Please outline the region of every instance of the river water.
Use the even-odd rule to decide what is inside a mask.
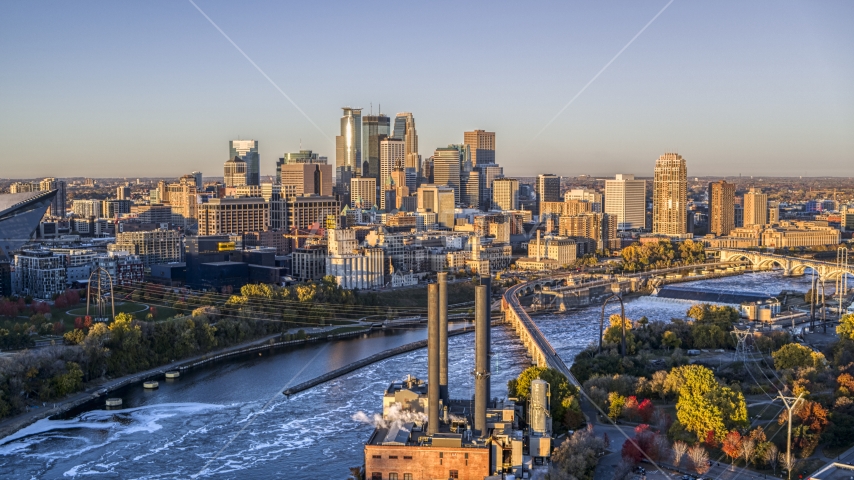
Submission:
[[[0,441],[0,477],[12,479],[56,478],[154,479],[188,478],[201,473],[201,478],[247,479],[292,478],[347,478],[348,468],[363,464],[362,445],[374,428],[351,418],[358,412],[381,412],[381,395],[390,382],[412,374],[426,379],[426,349],[422,349],[385,360],[288,398],[279,393],[285,388],[379,351],[425,338],[425,329],[375,333],[355,339],[309,345],[293,350],[234,359],[187,372],[175,381],[161,381],[159,390],[147,391],[137,384],[111,394],[123,398],[124,409],[105,411],[101,405],[93,405],[55,420],[45,419]],[[566,363],[598,336],[599,307],[591,307],[564,314],[535,317],[538,324]],[[509,328],[493,328],[493,396],[506,396],[506,382],[529,365],[523,348]],[[807,290],[809,278],[785,278],[773,272],[690,283],[691,288],[779,293],[782,289]],[[449,380],[452,399],[473,397],[473,334],[465,334],[449,338]],[[645,315],[652,321],[683,317],[689,305],[640,297],[626,302],[626,315],[633,320]]]

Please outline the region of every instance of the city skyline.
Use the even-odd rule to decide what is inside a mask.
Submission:
[[[487,26],[467,32],[448,30],[440,41],[425,33],[411,33],[409,55],[389,61],[389,67],[417,73],[401,83],[397,75],[339,80],[331,72],[356,65],[334,49],[344,31],[338,24],[380,21],[392,25],[403,16],[427,23],[443,15],[442,5],[363,11],[354,7],[291,6],[257,3],[251,20],[232,15],[221,2],[202,2],[197,5],[298,105],[304,116],[265,80],[189,2],[155,10],[148,6],[67,6],[11,5],[0,26],[0,58],[16,72],[0,77],[0,137],[12,157],[26,157],[28,162],[8,162],[0,175],[6,178],[179,176],[189,171],[219,171],[227,156],[222,143],[237,137],[259,139],[261,176],[274,175],[276,158],[303,147],[333,159],[341,105],[361,106],[364,114],[411,112],[418,120],[419,152],[424,159],[437,148],[463,141],[463,132],[482,128],[502,137],[495,157],[509,176],[534,176],[547,170],[565,176],[584,174],[606,177],[629,170],[642,177],[652,174],[652,161],[663,151],[680,151],[691,158],[691,175],[842,176],[851,158],[854,112],[852,34],[844,28],[854,9],[847,3],[814,5],[757,3],[702,5],[674,2],[538,137],[537,133],[667,2],[622,5],[619,10],[602,6],[550,5],[535,10],[513,5],[461,6],[461,16],[476,8]],[[295,15],[315,21],[321,41],[279,37],[265,33],[275,18]],[[477,46],[484,57],[449,79],[438,66]],[[533,25],[538,22],[528,38],[503,39],[500,27]],[[290,75],[296,64],[312,74]],[[506,75],[511,69],[525,69],[526,75]],[[115,40],[106,45],[99,41],[105,33]]]

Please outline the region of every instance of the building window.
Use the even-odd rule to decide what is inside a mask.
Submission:
[[[382,480],[382,473],[380,472],[372,472],[371,476],[371,480]]]
[[[406,460],[412,460],[412,456],[404,456],[403,459]]]
[[[404,473],[403,478],[403,480],[413,480],[413,477],[411,473]]]
[[[372,455],[372,458],[375,459],[380,459],[382,458],[381,455]]]
[[[392,459],[398,459],[398,456],[394,455],[391,455],[387,458]]]
[[[449,473],[449,478],[452,479],[458,479],[459,477],[458,470],[450,470]]]
[[[388,480],[398,480],[398,474],[396,473],[389,473],[389,475]]]

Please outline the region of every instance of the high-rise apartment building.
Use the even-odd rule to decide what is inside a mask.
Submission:
[[[52,177],[48,177],[41,181],[39,185],[39,191],[45,191],[56,190],[57,192],[51,203],[47,213],[50,216],[63,218],[66,216],[67,206],[67,201],[66,182]]]
[[[541,205],[546,202],[560,202],[560,177],[552,174],[541,174],[537,176],[536,191],[538,200],[540,216],[544,210]]]
[[[709,184],[709,233],[719,236],[724,236],[729,235],[730,231],[735,228],[735,210],[734,206],[735,194],[735,185],[726,182],[723,180]]]
[[[564,194],[564,200],[566,201],[575,200],[590,203],[590,211],[598,213],[602,213],[603,209],[603,197],[601,193],[586,189],[572,189]]]
[[[360,174],[362,167],[362,121],[361,108],[342,107],[343,115],[340,121],[340,135],[336,136],[336,176],[341,174],[338,172],[349,171],[355,174]]]
[[[369,115],[362,117],[363,132],[362,137],[363,144],[362,149],[363,154],[362,169],[362,176],[375,178],[380,185],[385,184],[385,177],[381,174],[380,157],[380,142],[390,136],[390,118],[380,113],[377,115]],[[400,139],[402,143],[404,139]]]
[[[426,184],[418,188],[418,212],[426,212],[437,214],[437,223],[447,228],[454,228],[455,193],[453,188],[444,185]]]
[[[329,196],[312,196],[295,197],[288,199],[287,206],[287,218],[289,230],[299,229],[326,228],[335,228],[335,226],[330,224],[329,220],[336,217],[340,214],[341,208],[340,202],[335,197]]]
[[[559,219],[559,235],[573,237],[578,237],[586,239],[595,244],[596,250],[601,250],[615,248],[619,248],[617,234],[617,225],[613,218],[607,214],[590,212],[573,215],[561,216]]]
[[[435,150],[433,158],[433,183],[437,185],[445,185],[453,188],[454,192],[455,203],[460,203],[461,186],[460,181],[460,174],[459,151],[453,148],[439,148]]]
[[[195,176],[190,175],[185,175],[180,178],[178,182],[165,185],[166,196],[174,214],[182,216],[185,226],[190,219],[195,219],[197,215],[198,195]],[[244,162],[237,162],[242,164]]]
[[[484,164],[491,164],[496,163],[495,152],[495,132],[487,132],[483,130],[473,130],[475,131],[464,132],[464,144],[468,146],[470,150],[471,160],[473,166]]]
[[[674,153],[664,153],[656,162],[654,174],[652,232],[656,234],[673,235],[683,235],[688,233],[687,222],[687,168],[685,159],[681,155]]]
[[[120,186],[118,187],[117,188],[117,194],[116,198],[119,200],[129,200],[130,198],[130,194],[131,190],[130,187],[126,186]]]
[[[22,296],[29,296],[41,299],[49,299],[67,289],[66,280],[67,271],[66,256],[56,255],[52,252],[47,250],[24,250],[14,257],[13,293]]]
[[[270,222],[269,203],[260,197],[249,197],[233,198],[227,197],[225,198],[213,198],[198,206],[198,235],[241,234],[247,232],[256,232],[268,230]]]
[[[350,207],[354,208],[371,209],[376,203],[377,192],[376,185],[376,179],[372,177],[354,177],[350,179]],[[382,198],[385,199],[383,194]]]
[[[183,250],[181,244],[181,235],[175,230],[156,230],[154,231],[132,232],[117,233],[115,243],[107,245],[108,251],[117,252],[122,251],[139,257],[142,261],[145,268],[150,268],[151,265],[178,262],[182,260]]]
[[[203,176],[202,172],[197,171],[193,171],[191,175],[195,178],[195,182],[197,190],[198,191],[202,191],[204,188],[203,180]]]
[[[768,224],[768,195],[761,192],[761,189],[751,188],[750,191],[744,194],[743,209],[744,227],[749,227],[753,225],[758,225],[763,226]]]
[[[283,197],[303,196],[311,194],[320,195],[332,195],[332,169],[331,165],[316,163],[295,163],[281,165],[277,168],[279,176],[277,180],[281,187],[281,193]]]
[[[393,136],[398,139],[403,139],[405,143],[405,168],[414,168],[417,174],[421,176],[421,159],[418,153],[418,138],[413,114],[408,112],[397,113],[395,118]]]
[[[244,161],[246,165],[246,185],[260,185],[260,158],[258,148],[258,141],[254,140],[233,140],[229,142],[229,158],[233,159],[237,157]]]
[[[519,180],[512,178],[501,178],[493,181],[492,186],[492,209],[503,210],[501,211],[517,210],[519,207]]]
[[[73,200],[72,205],[72,213],[78,217],[85,219],[90,217],[99,218],[101,213],[100,201],[96,200]]]
[[[248,170],[246,162],[240,156],[234,156],[224,163],[224,183],[226,188],[248,185]]]

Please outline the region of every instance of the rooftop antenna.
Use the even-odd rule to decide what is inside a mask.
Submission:
[[[372,108],[372,102],[370,102],[370,107],[371,115],[373,115]]]

